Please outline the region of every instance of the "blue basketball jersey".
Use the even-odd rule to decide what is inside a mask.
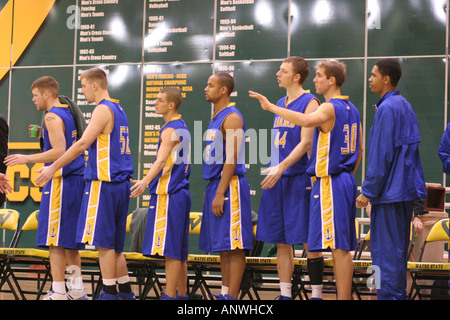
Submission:
[[[226,142],[222,134],[221,130],[223,122],[228,115],[232,113],[238,114],[244,122],[242,134],[242,142],[240,148],[239,155],[234,175],[242,175],[246,173],[245,162],[244,164],[245,152],[245,122],[243,116],[236,107],[234,103],[230,103],[228,106],[212,116],[206,135],[206,146],[204,152],[204,158],[202,172],[202,179],[209,180],[220,178],[221,176],[226,157],[225,149],[226,147]]]
[[[58,105],[51,108],[47,113],[53,113],[60,117],[63,121],[65,130],[66,150],[70,148],[72,144],[76,141],[77,136],[77,132],[75,122],[68,106],[69,105]],[[61,175],[64,176],[71,174],[78,175],[83,175],[85,166],[84,155],[82,154],[61,169]],[[43,128],[43,141],[44,145],[43,150],[44,152],[52,149],[52,147],[45,125]],[[45,163],[46,167],[52,163]]]
[[[169,156],[165,164],[164,168],[154,180],[149,185],[149,192],[152,194],[171,194],[183,188],[189,188],[189,183],[188,179],[190,174],[190,159],[191,137],[187,126],[184,120],[178,115],[165,124],[160,130],[158,145],[158,150],[161,143],[161,138],[162,132],[168,128],[174,128],[176,131],[180,138],[180,143],[175,148]]]
[[[110,134],[100,134],[88,149],[88,158],[85,176],[85,180],[96,180],[110,182],[121,182],[130,179],[133,175],[133,166],[129,144],[129,128],[126,113],[120,105],[118,100],[108,100],[104,99],[99,103],[108,106],[114,114],[114,125]]]
[[[275,115],[273,125],[271,148],[271,166],[274,166],[280,163],[289,156],[289,155],[300,142],[301,138],[301,127],[296,125],[277,115]],[[280,99],[277,104],[279,107],[288,109],[299,112],[304,113],[310,101],[317,98],[309,92],[306,92],[286,106],[286,96]],[[287,176],[305,173],[309,158],[307,152],[301,158],[283,173],[283,176]]]
[[[343,172],[351,172],[354,168],[358,157],[360,128],[360,116],[358,111],[354,105],[349,101],[347,96],[337,96],[328,101],[334,106],[335,112],[335,123],[333,129],[326,133],[321,132],[319,128],[315,128],[311,156],[307,171],[310,176],[324,177]]]

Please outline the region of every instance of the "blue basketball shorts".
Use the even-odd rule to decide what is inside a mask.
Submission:
[[[223,215],[219,217],[214,215],[212,211],[212,203],[216,194],[220,179],[210,180],[206,188],[205,193],[199,243],[200,250],[211,252],[215,252],[228,251],[238,249],[251,249],[253,245],[253,231],[251,211],[250,192],[249,184],[247,180],[244,176],[233,176],[226,192],[223,211]]]
[[[143,245],[143,254],[147,256],[163,256],[184,261],[186,261],[188,256],[190,211],[191,207],[191,197],[188,189],[183,188],[174,193],[168,194],[151,194],[148,211],[147,222]]]
[[[130,183],[128,180],[123,182],[107,182],[95,180],[86,182],[83,198],[81,206],[81,210],[77,233],[77,242],[84,243],[108,249],[113,249],[117,252],[123,252],[126,232],[126,222],[127,218],[130,193]]]
[[[257,226],[256,239],[263,242],[292,245],[306,243],[308,239],[310,197],[312,184],[311,177],[305,174],[300,175],[286,176],[282,176],[272,188],[263,190],[260,203]]]
[[[76,238],[77,224],[80,213],[80,206],[85,183],[83,175],[70,175],[62,177],[55,177],[51,180],[43,187],[41,200],[38,217],[38,227],[37,232],[36,245],[40,247],[56,246],[63,247],[67,249],[81,249],[85,247],[77,243]]]
[[[308,250],[313,251],[321,251],[329,249],[355,250],[357,245],[356,238],[356,226],[355,222],[356,214],[356,195],[357,191],[355,179],[351,173],[344,172],[339,174],[317,179],[312,188],[310,204],[310,224],[308,240]]]

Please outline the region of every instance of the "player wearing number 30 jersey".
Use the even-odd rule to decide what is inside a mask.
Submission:
[[[338,96],[329,100],[335,110],[335,122],[331,131],[325,133],[316,128],[314,134],[311,157],[307,170],[308,175],[319,177],[313,187],[311,198],[311,218],[308,243],[310,250],[334,249],[351,250],[356,249],[356,234],[354,222],[356,211],[355,201],[356,197],[356,182],[352,173],[358,160],[360,135],[360,116],[358,111],[346,96]]]

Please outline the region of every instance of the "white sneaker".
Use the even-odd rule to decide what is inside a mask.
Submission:
[[[43,299],[44,300],[68,300],[68,298],[66,294],[63,294],[52,291],[47,291],[47,293]]]
[[[85,290],[83,289],[70,289],[67,294],[68,300],[89,300],[89,298]]]

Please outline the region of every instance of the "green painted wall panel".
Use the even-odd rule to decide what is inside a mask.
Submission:
[[[334,1],[294,0],[292,3],[291,13],[292,17],[291,28],[291,55],[298,55],[308,58],[323,58],[360,57],[364,56],[365,22],[365,5],[364,1],[356,1],[340,0]]]
[[[427,182],[444,183],[444,177],[436,151],[446,123],[448,88],[446,81],[449,70],[445,36],[449,29],[444,8],[448,1],[378,0],[361,1],[349,0],[249,0],[241,1],[219,0],[185,0],[175,1],[123,0],[103,2],[58,0],[20,59],[0,81],[0,111],[9,119],[11,128],[10,142],[34,142],[27,134],[28,123],[40,122],[42,116],[31,101],[30,84],[40,75],[53,75],[60,83],[62,92],[78,101],[88,120],[94,106],[86,104],[80,92],[79,74],[81,70],[101,65],[109,74],[111,95],[121,101],[129,116],[132,154],[135,167],[135,178],[141,178],[154,160],[155,134],[163,121],[154,114],[154,100],[159,86],[179,85],[185,97],[180,110],[192,133],[202,136],[208,125],[212,110],[212,105],[205,100],[204,91],[208,77],[214,72],[225,71],[233,74],[236,84],[232,98],[245,117],[247,128],[259,133],[253,139],[269,141],[273,115],[261,110],[257,101],[248,97],[248,90],[254,90],[264,94],[274,103],[286,93],[278,87],[275,75],[284,57],[290,54],[306,57],[310,65],[310,74],[303,87],[315,94],[313,81],[316,64],[323,59],[336,58],[346,63],[347,77],[341,93],[348,95],[360,112],[365,136],[369,133],[374,114],[372,105],[380,99],[367,88],[370,71],[376,59],[387,56],[400,59],[404,72],[399,88],[412,105],[417,114],[422,141],[420,149]],[[190,180],[194,211],[201,211],[203,192],[207,183],[201,179],[201,160],[204,141],[194,139],[192,173]],[[258,211],[263,176],[259,172],[268,165],[263,161],[269,149],[258,145],[258,162],[250,163],[252,154],[247,150],[248,177],[252,192],[252,210]],[[25,217],[40,205],[28,195],[24,201],[8,201],[6,206],[20,210]],[[359,186],[363,182],[366,162],[365,158],[355,176]],[[31,179],[17,177],[16,187],[32,187]],[[130,211],[146,202],[145,196],[130,203]],[[10,50],[11,42],[0,44],[0,50]],[[158,75],[171,76],[163,80],[176,80],[158,83]],[[34,236],[24,238],[30,245],[34,243]],[[10,150],[10,152],[35,152],[31,150]],[[0,11],[8,1],[0,0]],[[253,142],[247,140],[248,149]]]

